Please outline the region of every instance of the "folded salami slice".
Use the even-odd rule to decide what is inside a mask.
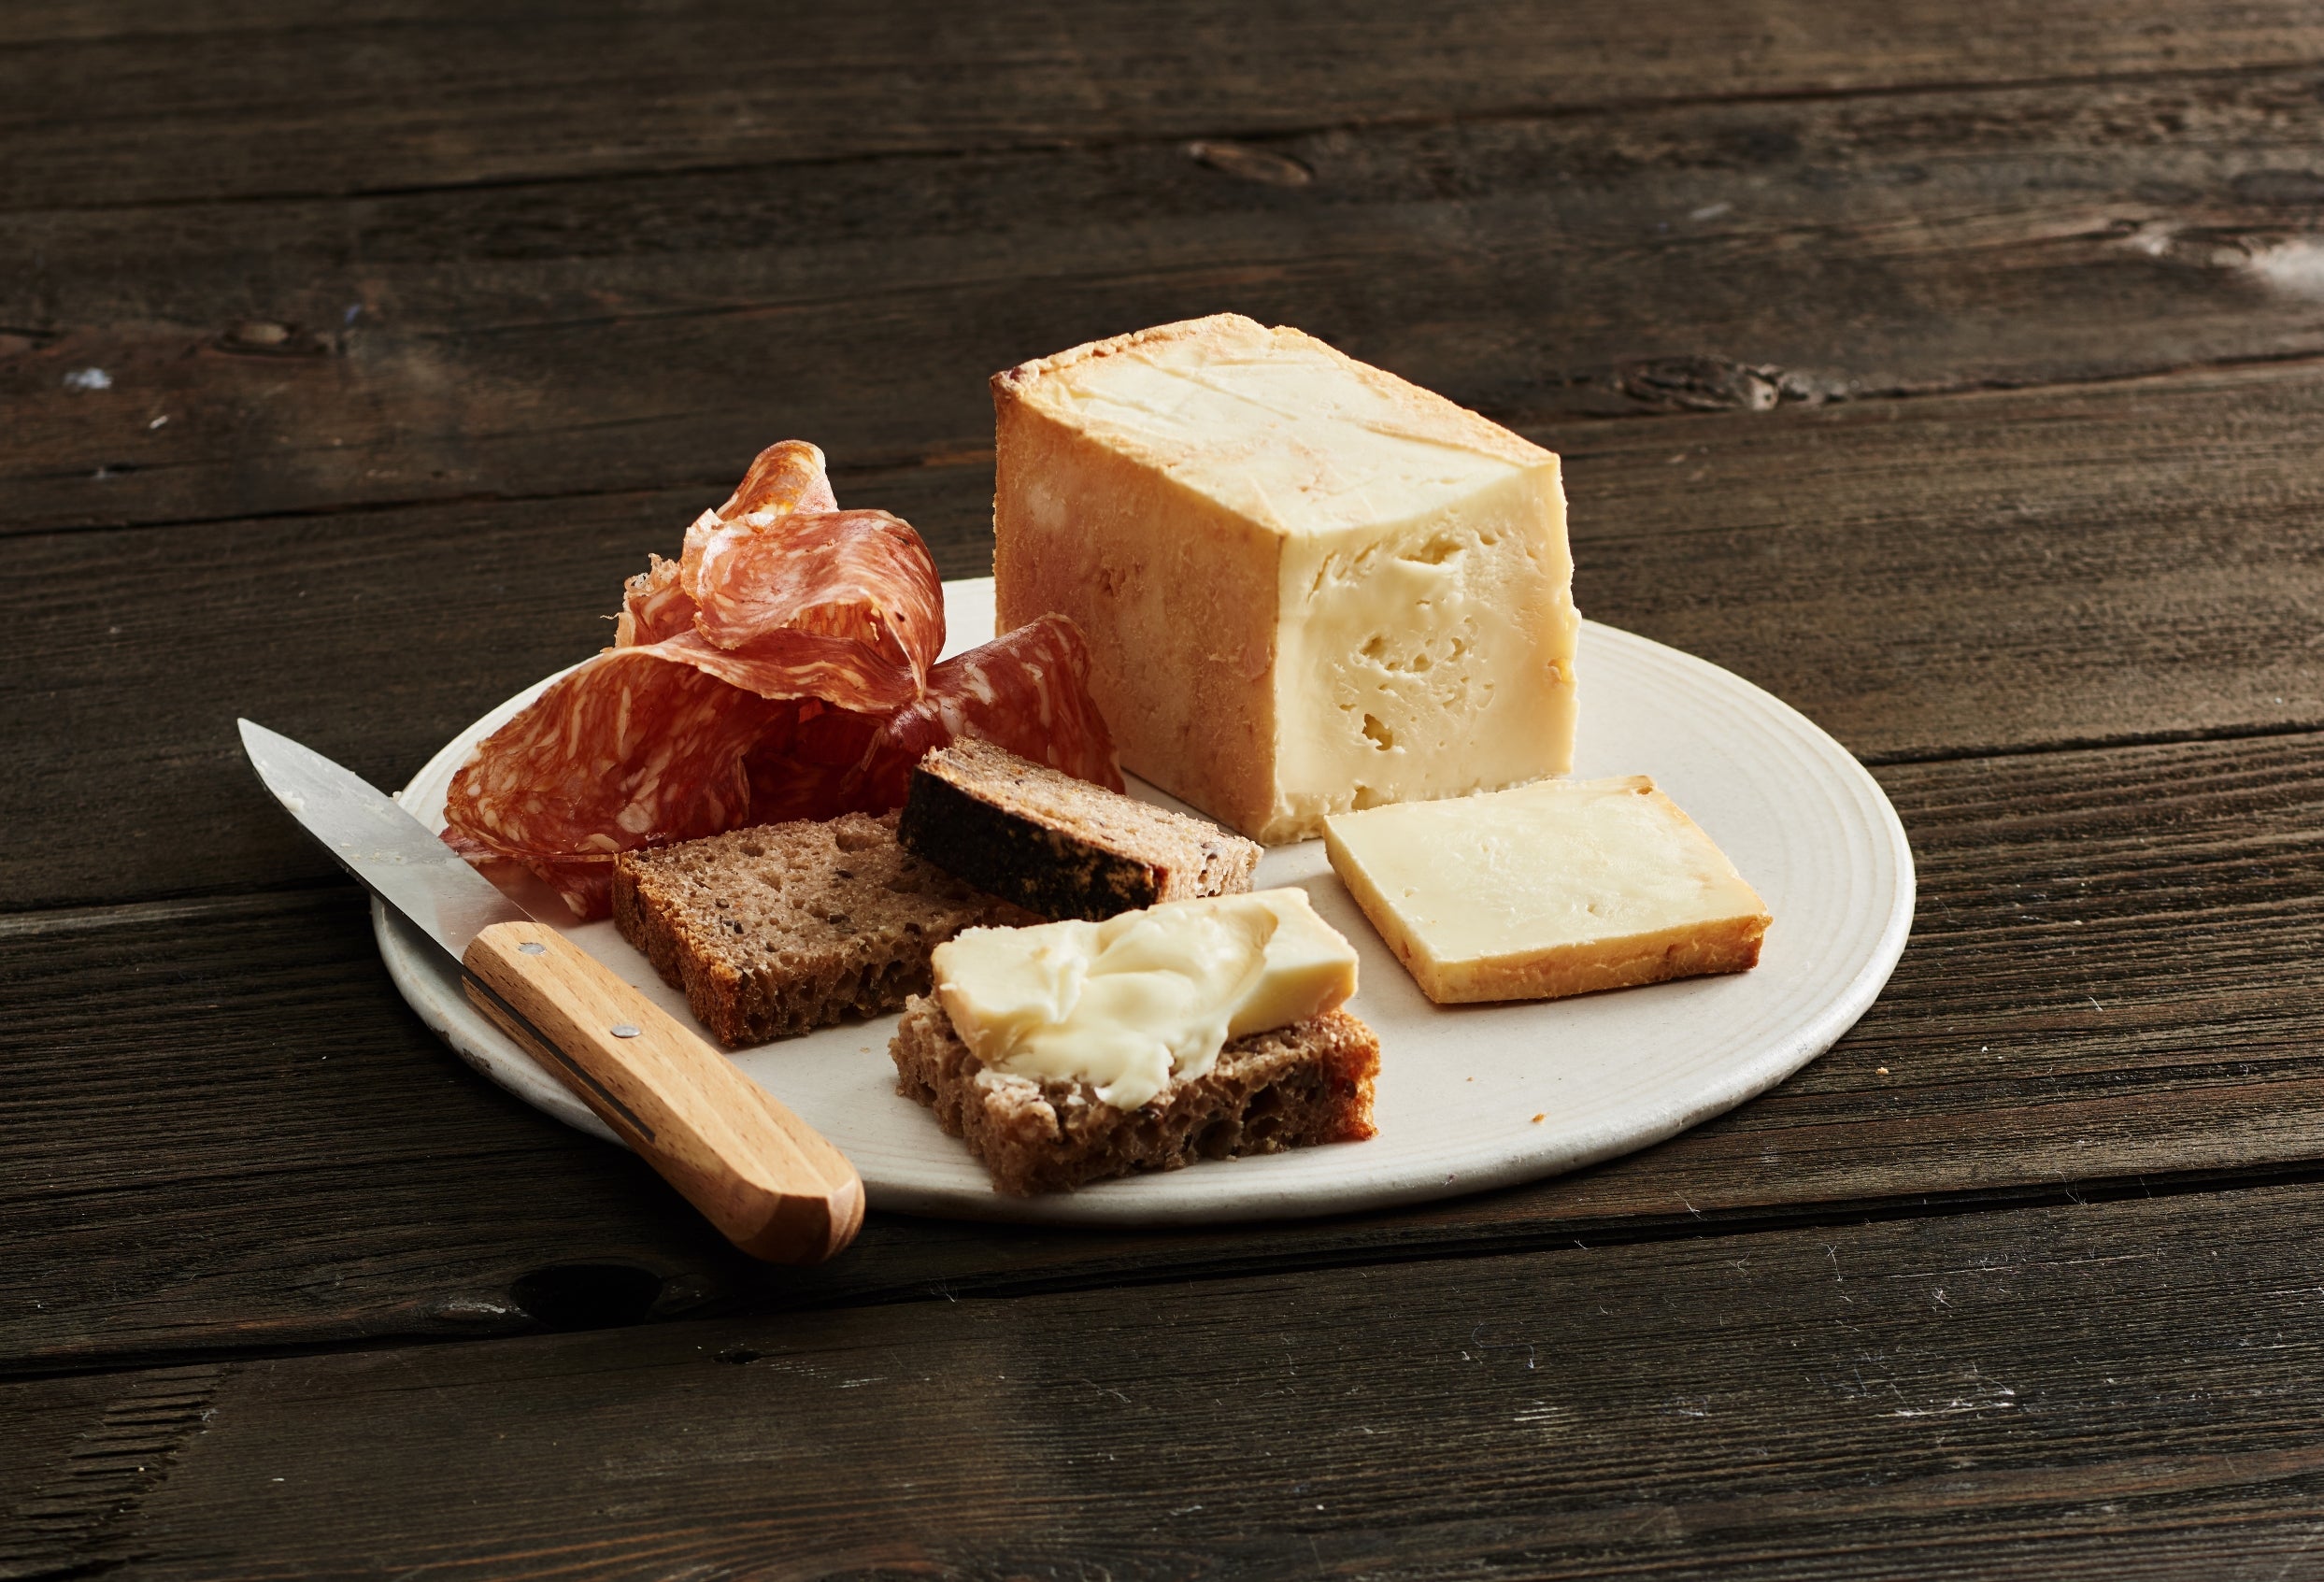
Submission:
[[[792,515],[837,512],[838,508],[820,449],[806,441],[784,440],[765,449],[756,457],[742,482],[720,508],[704,512],[687,531],[679,561],[649,557],[649,570],[628,580],[616,634],[616,647],[650,646],[693,629],[698,609],[696,581],[702,556],[712,536],[722,532],[758,533]]]
[[[1088,689],[1088,654],[1084,637],[1070,618],[1051,613],[934,667],[922,698],[897,710],[875,736],[859,771],[851,800],[863,810],[885,810],[904,804],[912,768],[927,751],[966,737],[987,740],[1030,760],[1118,791],[1125,789],[1109,731]]]
[[[723,523],[688,551],[679,577],[696,605],[691,631],[658,645],[669,656],[765,697],[816,698],[844,709],[886,712],[918,697],[945,636],[942,597],[936,568],[917,532],[883,511],[853,510],[786,517],[771,524]]]
[[[623,607],[617,618],[615,648],[652,645],[691,631],[697,607],[691,596],[679,584],[680,563],[649,555],[649,570],[626,580]]]
[[[689,528],[679,560],[660,560],[627,583],[614,647],[569,673],[484,742],[455,775],[446,801],[447,840],[487,871],[515,862],[551,884],[583,919],[607,912],[613,859],[621,852],[763,823],[901,805],[911,768],[927,749],[970,735],[1118,791],[1122,785],[1106,726],[1087,691],[1087,650],[1070,620],[1050,616],[941,665],[934,663],[945,638],[941,585],[925,546],[908,525],[880,511],[836,509],[820,449],[789,440],[762,452],[734,496]]]

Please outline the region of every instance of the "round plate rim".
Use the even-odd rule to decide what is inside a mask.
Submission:
[[[1133,1226],[1316,1217],[1462,1196],[1559,1175],[1656,1144],[1756,1097],[1828,1049],[1875,1002],[1905,948],[1914,916],[1917,875],[1903,824],[1877,781],[1829,734],[1773,694],[1709,662],[1618,628],[1588,621],[1593,643],[1633,647],[1638,657],[1675,665],[1718,687],[1740,690],[1770,722],[1788,726],[1850,789],[1870,817],[1874,859],[1890,886],[1890,905],[1875,936],[1856,941],[1861,961],[1838,991],[1749,1057],[1723,1065],[1654,1120],[1573,1138],[1563,1147],[1375,1174],[1352,1160],[1349,1181],[1273,1189],[1257,1179],[1229,1201],[1138,1203],[1135,1187],[1171,1177],[1137,1177],[1094,1191],[1019,1199],[864,1177],[873,1209],[969,1219]],[[457,989],[457,973],[433,944],[375,900],[373,930],[393,983],[429,1029],[482,1076],[535,1108],[606,1141],[619,1141],[578,1100],[469,1006]],[[566,671],[560,671],[510,697],[448,741],[396,794],[400,800],[450,769],[454,759]],[[990,578],[946,585],[952,599],[990,585]]]

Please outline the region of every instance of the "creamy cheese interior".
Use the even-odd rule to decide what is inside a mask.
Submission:
[[[1547,781],[1490,795],[1398,806],[1333,818],[1326,830],[1333,867],[1374,891],[1415,946],[1437,962],[1495,959],[1687,928],[1710,919],[1760,914],[1761,900],[1710,839],[1641,776],[1591,781]]]
[[[1276,662],[1276,820],[1306,834],[1329,813],[1498,789],[1568,768],[1575,705],[1570,663],[1578,621],[1565,591],[1570,575],[1561,536],[1535,531],[1548,513],[1538,477],[1512,471],[1447,510],[1361,533],[1319,535],[1286,546]]]
[[[968,929],[933,953],[936,993],[959,1035],[991,1074],[1088,1082],[1105,1103],[1128,1110],[1144,1105],[1173,1082],[1205,1076],[1227,1041],[1300,1021],[1344,1003],[1357,987],[1354,948],[1314,912],[1303,891],[1279,890],[1166,904],[1098,922],[1062,921],[1023,929]]]

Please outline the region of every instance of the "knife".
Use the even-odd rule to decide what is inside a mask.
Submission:
[[[351,876],[461,963],[468,998],[630,1145],[739,1249],[771,1262],[812,1264],[832,1257],[850,1243],[861,1225],[865,1199],[859,1176],[842,1153],[688,1028],[557,931],[535,921],[397,803],[348,770],[286,737],[243,719],[238,723],[245,750],[265,787]]]

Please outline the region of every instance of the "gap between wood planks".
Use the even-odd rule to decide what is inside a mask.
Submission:
[[[2029,1574],[2026,1545],[2046,1536],[2123,1565],[2126,1540],[2175,1545],[2182,1576],[2189,1542],[2248,1548],[2254,1518],[2272,1514],[2298,1543],[2315,1537],[2315,1196],[2299,1189],[2174,1203],[1980,1216],[1514,1262],[1456,1281],[1389,1266],[1127,1293],[1061,1293],[1040,1303],[718,1318],[656,1332],[525,1337],[483,1349],[409,1348],[10,1385],[5,1456],[50,1500],[34,1513],[81,1563],[133,1556],[229,1575],[340,1575],[460,1556],[496,1574],[671,1566],[679,1550],[748,1568],[772,1555],[818,1574],[1058,1575],[1092,1551],[1207,1556],[1176,1571],[1306,1575],[1328,1543],[1334,1575],[1390,1569],[1576,1575],[1761,1560],[1766,1575],[1806,1575],[1800,1556],[1846,1557],[1861,1575],[1896,1575],[1899,1556],[1950,1546],[1955,1575]],[[107,1449],[177,1457],[163,1478],[135,1484]],[[65,1498],[113,1474],[121,1505]]]
[[[697,489],[706,497],[732,488],[732,477],[706,475],[647,484],[564,491],[476,491],[449,494],[421,494],[80,526],[0,520],[0,541],[69,534],[130,534],[247,523],[360,518],[425,507],[634,500],[642,502]],[[2324,369],[2324,352],[2303,349],[2278,354],[2222,357],[2167,366],[2026,379],[1985,378],[1855,392],[1800,404],[1811,406],[1941,410],[1943,403],[1992,395],[2025,395],[2150,386],[2166,394],[2180,381],[2245,371]],[[1518,421],[1516,430],[1538,440],[1555,436],[1569,463],[1575,457],[1573,443],[1594,429],[1633,432],[1642,423],[1687,421],[1718,415],[1745,421],[1768,414],[1668,408],[1574,414],[1552,423]],[[991,463],[992,451],[946,444],[917,450],[857,453],[832,473],[838,487],[870,477]],[[1998,747],[1898,755],[1860,754],[1868,764],[1996,755],[2050,748]],[[2217,738],[2200,734],[2085,738],[2060,742],[2058,749]],[[749,314],[751,307],[726,307],[658,317],[712,318]],[[74,479],[86,475],[62,471],[26,477]],[[1721,531],[1715,522],[1695,531]]]
[[[944,173],[911,163],[822,181],[634,178],[576,195],[294,204],[238,225],[59,218],[24,223],[27,247],[48,262],[4,316],[43,329],[0,362],[0,406],[20,428],[11,529],[221,520],[366,501],[573,496],[691,477],[715,490],[775,431],[811,432],[848,467],[989,447],[988,373],[1037,349],[1222,307],[1308,326],[1359,355],[1520,426],[1620,414],[1764,408],[1922,391],[2063,390],[2168,369],[2231,369],[2322,350],[2307,303],[2310,78],[2276,76],[2258,85],[2132,94],[1943,96],[1892,107],[1594,118],[1518,130],[1292,141],[1318,179],[1300,193],[1221,177],[1176,153],[984,159]]]
[[[400,199],[449,193],[517,192],[621,180],[744,175],[795,169],[830,169],[875,164],[1062,152],[1089,152],[1215,144],[1266,150],[1268,145],[1342,133],[1414,132],[1482,125],[1547,122],[1604,115],[1891,100],[1969,93],[2032,93],[2258,79],[2311,73],[2308,63],[2272,64],[1988,79],[1966,78],[1865,87],[1687,94],[1668,97],[1624,96],[1554,107],[1518,107],[1461,113],[1395,115],[1119,136],[1068,136],[733,161],[700,161],[571,173],[549,173],[456,181],[285,190],[189,197],[148,197],[84,203],[43,203],[0,213],[59,214],[191,210],[213,207]],[[0,333],[45,334],[0,325]]]
[[[848,1291],[796,1303],[762,1296],[707,1304],[663,1316],[639,1315],[610,1322],[554,1323],[474,1334],[406,1332],[330,1340],[155,1347],[88,1362],[0,1362],[0,1385],[37,1380],[106,1377],[226,1362],[379,1353],[562,1333],[962,1302],[1002,1303],[1120,1289],[1234,1283],[1323,1270],[1432,1264],[1476,1264],[1501,1260],[1655,1245],[1739,1240],[1817,1230],[1845,1230],[1974,1215],[2232,1194],[2324,1183],[2324,1162],[2294,1168],[2161,1175],[1804,1206],[1794,1212],[1764,1209],[1717,1211],[1691,1219],[1565,1225],[1540,1234],[1500,1239],[1303,1250],[1270,1247],[1261,1261],[1202,1261],[1025,1277],[956,1278]],[[549,1270],[619,1270],[621,1264],[549,1265]]]

